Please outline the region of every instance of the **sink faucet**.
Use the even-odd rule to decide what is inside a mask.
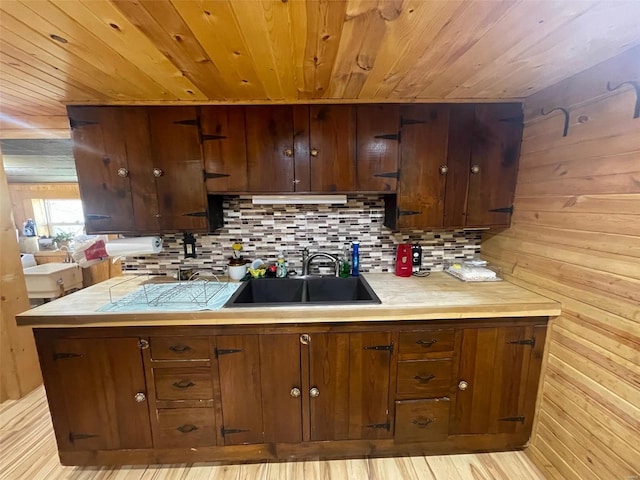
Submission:
[[[335,276],[338,277],[340,270],[340,259],[333,255],[323,252],[319,252],[309,255],[308,249],[304,248],[302,258],[303,258],[302,267],[302,277],[307,276],[309,272],[309,268],[313,260],[318,257],[324,257],[329,259],[334,262],[335,272]]]

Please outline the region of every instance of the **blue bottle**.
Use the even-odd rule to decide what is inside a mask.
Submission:
[[[27,219],[27,220],[23,225],[23,236],[28,237],[33,237],[37,235],[35,223],[33,219]]]
[[[352,244],[352,249],[351,268],[352,266],[351,275],[354,276],[359,276],[359,241],[354,241]]]

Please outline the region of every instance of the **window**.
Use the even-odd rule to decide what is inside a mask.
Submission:
[[[66,232],[76,235],[82,234],[84,230],[84,217],[81,200],[77,199],[34,199],[33,204],[34,212],[38,235],[42,236],[47,235],[53,237],[59,233]]]

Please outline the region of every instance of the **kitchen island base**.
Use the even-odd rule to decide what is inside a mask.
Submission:
[[[548,317],[470,319],[299,324],[72,328],[39,328],[34,331],[61,461],[66,465],[101,465],[267,461],[479,452],[520,449],[527,444],[531,430]]]

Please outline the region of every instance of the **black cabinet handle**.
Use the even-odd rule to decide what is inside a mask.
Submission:
[[[191,350],[191,347],[187,345],[173,345],[169,347],[169,351],[170,350],[176,353],[183,353],[187,351]]]
[[[196,385],[192,382],[188,380],[182,380],[178,382],[174,382],[172,385],[177,388],[184,389],[189,388],[194,386]]]
[[[439,341],[436,339],[432,339],[430,340],[417,340],[416,343],[417,344],[422,346],[426,348],[430,347]]]
[[[422,417],[412,420],[412,424],[416,425],[419,428],[425,428],[429,425],[434,422],[434,419]]]
[[[414,379],[419,381],[419,383],[424,384],[428,383],[431,380],[435,378],[435,375],[431,374],[427,375],[429,376],[423,377],[417,374],[414,378]]]
[[[183,433],[189,433],[194,431],[198,429],[198,427],[194,425],[190,424],[185,424],[175,429]]]

